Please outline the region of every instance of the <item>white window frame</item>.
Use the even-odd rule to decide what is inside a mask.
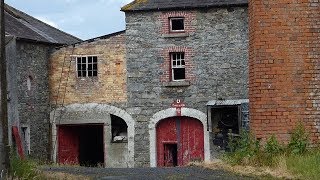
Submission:
[[[171,73],[172,81],[185,81],[186,77],[186,73],[185,71],[185,75],[184,79],[175,79],[175,76],[174,69],[181,69],[183,68],[186,72],[185,68],[185,53],[183,52],[174,52],[170,53],[171,69]],[[183,59],[182,57],[183,54]],[[176,56],[175,58],[173,57]],[[174,64],[175,61],[175,66]],[[179,61],[179,66],[178,64]],[[182,63],[183,61],[184,63]]]
[[[90,55],[86,56],[78,56],[74,57],[76,58],[76,71],[77,75],[75,75],[79,78],[91,78],[98,77],[98,56],[93,55]],[[83,62],[82,64],[82,58],[85,58],[86,59],[85,66],[86,64],[86,66],[85,70],[86,74],[85,76],[79,76],[79,71],[83,71],[82,69],[80,70],[78,68],[78,58],[80,58],[80,65],[84,64]],[[92,63],[89,63],[88,61],[89,57],[92,57]],[[93,69],[93,65],[95,64],[97,64],[97,69],[95,70]],[[91,64],[92,66],[92,70],[89,70],[89,64]],[[89,75],[89,71],[92,71],[92,75],[90,77]],[[96,63],[93,62],[93,58],[96,58]],[[96,71],[96,76],[93,75],[93,72]]]
[[[185,32],[185,18],[183,17],[171,17],[173,18],[169,18],[170,24],[170,32]],[[183,30],[173,30],[172,27],[172,20],[179,20],[182,19],[183,21]]]

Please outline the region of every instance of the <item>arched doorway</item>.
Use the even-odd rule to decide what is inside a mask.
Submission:
[[[199,160],[204,160],[204,129],[201,121],[190,117],[180,116],[178,117],[172,117],[161,120],[157,125],[156,129],[157,151],[157,167],[182,166],[187,165],[190,161]]]
[[[172,117],[177,117],[176,109],[174,108],[170,108],[160,111],[153,115],[149,122],[149,130],[150,152],[150,165],[151,167],[155,167],[158,165],[157,160],[158,162],[157,151],[157,135],[156,128],[161,121]],[[207,118],[206,114],[198,110],[190,108],[182,108],[181,111],[181,117],[186,117],[193,118],[201,122],[203,129],[204,153],[204,158],[203,156],[204,161],[209,161],[210,159],[210,152],[209,137],[209,133],[207,130]],[[171,148],[174,148],[174,145],[172,145]]]
[[[51,127],[52,137],[51,135],[52,158],[54,162],[71,164],[96,165],[101,165],[101,162],[106,167],[134,167],[134,134],[135,122],[129,114],[120,108],[104,104],[89,103],[91,104],[74,104],[55,110],[51,112]],[[103,158],[100,157],[102,153]],[[93,158],[95,161],[91,162]]]

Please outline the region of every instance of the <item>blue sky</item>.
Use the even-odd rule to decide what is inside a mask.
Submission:
[[[132,1],[133,0],[5,0],[6,3],[14,7],[57,28],[80,38],[84,40],[126,29],[125,28],[125,14],[119,10],[124,5]]]

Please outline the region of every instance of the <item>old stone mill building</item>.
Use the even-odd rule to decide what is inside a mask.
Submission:
[[[59,107],[51,112],[53,160],[60,163],[93,164],[100,163],[108,167],[182,166],[193,160],[211,160],[224,145],[229,128],[236,135],[242,126],[247,126],[248,114],[248,24],[247,2],[226,1],[222,4],[215,1],[192,3],[185,1],[173,1],[169,4],[162,1],[149,1],[145,3],[136,1],[122,8],[126,15],[126,30],[65,47],[53,53],[50,60],[50,80],[51,104]],[[221,138],[215,145],[213,140],[217,135]]]
[[[63,44],[50,53],[48,60],[48,94],[44,95],[49,99],[51,113],[45,112],[48,116],[47,123],[36,125],[46,127],[49,132],[46,137],[51,160],[60,164],[101,165],[105,167],[144,167],[183,166],[192,161],[202,160],[208,161],[217,157],[220,152],[225,150],[228,135],[238,135],[241,129],[250,129],[263,143],[269,135],[275,134],[282,141],[287,142],[291,130],[297,122],[303,122],[310,133],[312,142],[316,144],[319,139],[318,97],[318,70],[317,59],[319,55],[319,2],[288,2],[284,3],[280,0],[276,4],[269,1],[223,0],[194,1],[190,0],[136,0],[120,9],[126,14],[126,30],[83,41]],[[31,135],[31,150],[39,148],[34,144],[36,139]],[[44,151],[34,151],[35,156],[38,152],[43,155]]]

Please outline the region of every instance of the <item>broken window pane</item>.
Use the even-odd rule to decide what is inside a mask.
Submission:
[[[97,57],[95,55],[93,58],[93,63],[97,63]]]
[[[88,57],[88,62],[89,64],[92,63],[92,57]]]
[[[175,80],[184,80],[185,78],[185,68],[176,68],[173,70],[174,76],[173,75],[174,79]]]
[[[83,69],[82,73],[82,77],[86,77],[86,73],[87,74],[85,69],[84,71]]]
[[[86,62],[86,57],[82,57],[82,63],[85,64]]]
[[[97,75],[97,71],[93,71],[93,76],[96,77]]]
[[[93,70],[97,70],[97,64],[93,64]]]
[[[170,19],[171,21],[171,31],[184,31],[184,18],[174,18]]]

